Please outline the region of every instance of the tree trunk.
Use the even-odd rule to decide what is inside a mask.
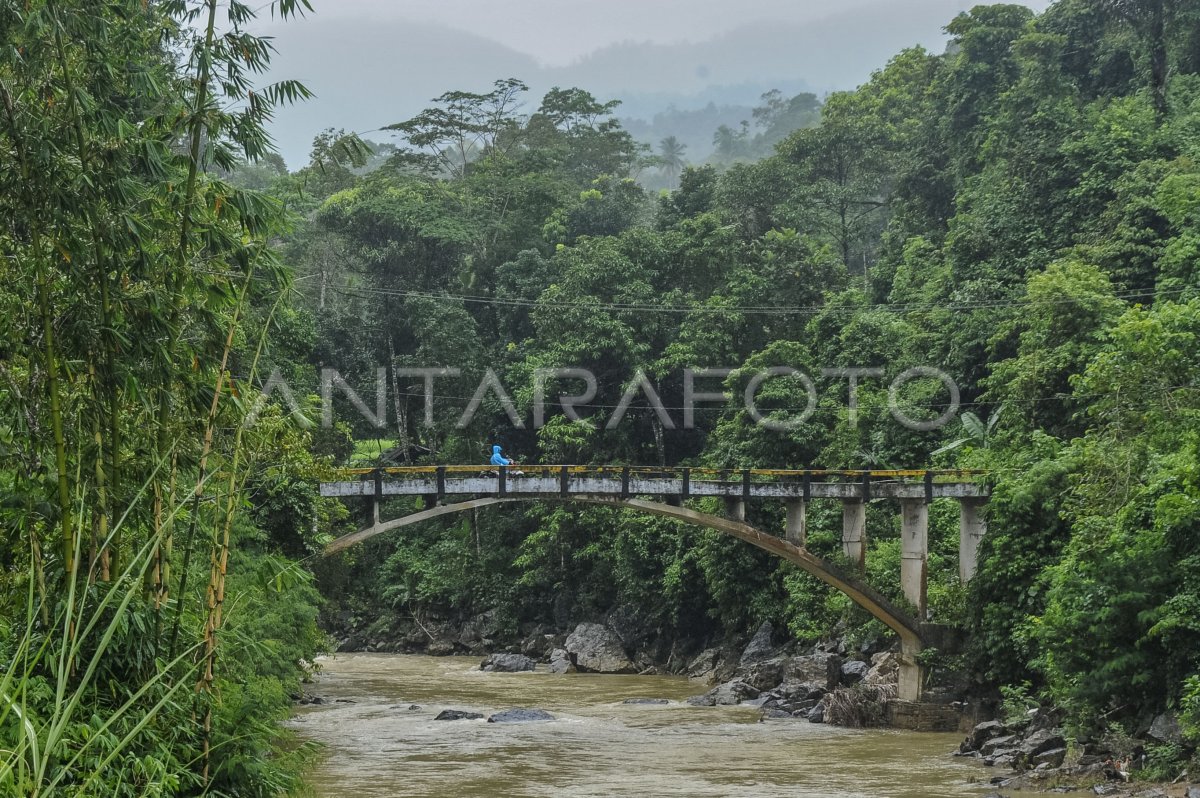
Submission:
[[[1152,101],[1159,124],[1165,121],[1168,111],[1167,85],[1168,81],[1168,57],[1166,35],[1166,17],[1165,0],[1154,0],[1151,4],[1148,36],[1151,78]]]

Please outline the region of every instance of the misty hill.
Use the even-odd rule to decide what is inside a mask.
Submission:
[[[962,0],[922,0],[902,4],[880,3],[809,23],[776,24],[757,22],[736,27],[716,38],[698,43],[662,44],[627,42],[606,47],[572,64],[553,68],[541,65],[533,57],[486,38],[437,24],[310,18],[274,31],[279,50],[272,75],[299,78],[318,94],[316,99],[279,113],[274,131],[284,157],[293,165],[305,161],[312,135],[329,126],[364,132],[413,116],[429,104],[430,99],[449,89],[483,90],[496,78],[512,76],[527,81],[536,96],[555,85],[584,87],[599,97],[630,100],[620,115],[652,122],[649,99],[657,110],[705,108],[710,100],[718,107],[751,108],[767,88],[781,88],[787,93],[852,88],[899,50],[920,43],[937,50],[943,45],[942,27],[969,3]],[[711,139],[713,130],[688,132],[689,140]]]

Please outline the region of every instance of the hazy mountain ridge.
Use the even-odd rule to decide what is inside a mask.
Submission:
[[[818,93],[857,86],[899,50],[919,43],[938,50],[944,41],[942,29],[966,3],[961,0],[925,0],[906,4],[882,3],[836,14],[812,23],[754,23],[739,26],[716,38],[696,43],[665,44],[626,42],[608,46],[568,66],[546,67],[533,57],[492,40],[440,24],[314,17],[276,30],[278,51],[271,74],[303,80],[318,96],[314,100],[280,112],[273,128],[282,154],[294,166],[306,160],[312,135],[329,126],[364,132],[410,117],[429,105],[430,99],[450,89],[485,90],[493,79],[512,76],[526,81],[532,88],[531,103],[552,86],[581,86],[603,99],[630,99],[621,116],[652,121],[649,96],[660,102],[653,110],[703,108],[716,92],[716,106],[752,107],[766,88],[780,87],[787,93],[809,90]],[[711,138],[713,131],[692,131],[689,139]]]

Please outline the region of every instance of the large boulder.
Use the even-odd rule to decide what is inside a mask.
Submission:
[[[487,718],[487,723],[514,723],[547,721],[554,720],[553,716],[544,710],[536,709],[511,709],[495,713]]]
[[[1014,755],[1014,766],[1018,769],[1027,769],[1033,767],[1037,762],[1039,755],[1062,747],[1065,756],[1066,742],[1062,734],[1055,730],[1043,729],[1028,735],[1016,747],[1016,751]]]
[[[1034,756],[1029,764],[1034,767],[1045,765],[1051,768],[1058,768],[1062,766],[1065,760],[1067,753],[1067,748],[1063,747],[1058,747],[1042,752]]]
[[[480,666],[480,670],[488,672],[500,672],[509,673],[533,671],[537,668],[534,660],[521,654],[503,653],[491,654]]]
[[[572,662],[569,655],[565,649],[554,649],[550,655],[548,668],[551,673],[558,674],[565,674],[577,672],[575,666]]]
[[[753,663],[773,658],[777,654],[772,642],[773,634],[773,628],[770,622],[764,622],[760,626],[744,650],[738,664],[743,667]]]
[[[1178,718],[1169,713],[1162,713],[1154,718],[1146,734],[1148,738],[1162,744],[1180,744],[1183,740],[1182,730]]]
[[[775,657],[770,659],[755,661],[748,664],[741,664],[735,674],[736,678],[747,683],[761,691],[768,690],[782,683],[784,678],[787,661],[786,657]]]
[[[842,660],[838,655],[822,652],[788,658],[786,662],[783,675],[785,680],[789,681],[812,682],[822,685],[828,690],[832,690],[838,686],[840,682]]]
[[[875,653],[871,658],[871,667],[864,678],[864,682],[872,685],[893,684],[898,683],[899,661],[895,654],[888,652]]]
[[[859,682],[864,680],[871,667],[865,662],[861,661],[848,661],[843,663],[840,669],[840,683],[845,686],[851,686]]]
[[[764,708],[760,717],[762,720],[775,719],[790,719],[793,717],[792,713],[782,709],[774,708]]]
[[[481,719],[485,716],[480,713],[458,710],[447,709],[439,713],[434,719],[439,721],[462,720],[470,720]]]
[[[1017,737],[1013,735],[1002,735],[990,739],[981,745],[978,750],[985,757],[991,757],[1001,752],[1010,750],[1016,746],[1019,741]]]
[[[980,751],[985,744],[995,738],[1004,736],[1008,734],[1008,729],[1002,722],[995,720],[978,723],[971,731],[966,741],[966,747],[972,751]]]
[[[818,703],[807,712],[807,720],[812,723],[825,723],[826,708],[824,703]]]
[[[686,667],[686,675],[692,679],[711,680],[721,658],[721,651],[717,648],[709,648],[699,653],[689,661]]]
[[[603,625],[585,622],[579,624],[566,640],[565,648],[577,669],[582,672],[613,674],[635,673],[636,669],[619,638],[614,632]]]
[[[757,699],[760,692],[752,686],[740,681],[733,681],[719,685],[703,695],[687,698],[688,703],[697,706],[726,706],[739,704],[743,701]]]
[[[788,702],[793,701],[818,700],[824,697],[828,691],[823,684],[819,684],[812,682],[786,681],[773,689],[771,693],[783,701]]]

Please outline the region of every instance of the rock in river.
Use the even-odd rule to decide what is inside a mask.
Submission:
[[[554,649],[550,656],[549,671],[555,674],[562,674],[575,673],[576,669],[567,652],[563,649]]]
[[[743,666],[771,658],[776,654],[772,645],[773,627],[769,622],[763,622],[741,655],[740,662]]]
[[[510,673],[517,672],[534,671],[536,667],[535,660],[521,654],[505,653],[497,653],[492,655],[480,665],[480,670],[490,672],[503,672]]]
[[[458,710],[447,709],[439,713],[433,720],[472,720],[481,719],[485,716],[480,713]]]
[[[555,720],[553,716],[544,710],[536,709],[511,709],[495,713],[487,718],[487,723],[515,723],[545,721]]]
[[[819,684],[828,690],[833,690],[838,686],[841,680],[842,659],[836,655],[822,652],[817,652],[809,655],[792,657],[786,662],[784,677],[787,681],[811,682]]]
[[[734,681],[717,686],[704,695],[694,696],[687,699],[688,703],[695,706],[724,706],[735,705],[745,700],[757,698],[759,694],[758,690],[742,681]]]
[[[617,634],[603,625],[592,623],[580,623],[566,640],[565,648],[579,671],[612,674],[625,674],[637,672],[635,666],[630,660]]]

